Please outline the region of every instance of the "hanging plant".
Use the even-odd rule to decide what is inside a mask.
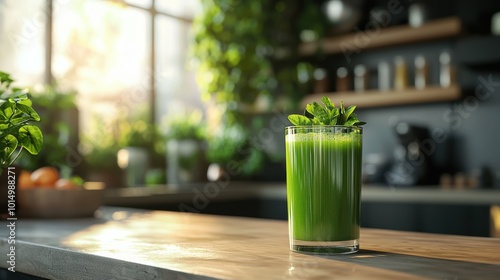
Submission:
[[[194,35],[193,53],[197,60],[198,84],[205,99],[214,99],[216,103],[223,104],[224,108],[229,114],[229,122],[234,121],[230,116],[243,108],[252,107],[260,96],[265,96],[274,103],[281,97],[286,100],[290,101],[286,109],[295,110],[300,98],[308,92],[309,80],[303,77],[312,70],[309,63],[304,62],[298,53],[301,32],[305,29],[316,28],[321,20],[312,13],[301,13],[304,11],[317,10],[318,6],[314,3],[298,0],[291,1],[265,0],[246,1],[236,0],[207,0],[202,2],[202,12],[195,19],[193,24],[194,30]]]
[[[209,150],[218,150],[217,161],[224,162],[236,157],[235,152],[221,153],[219,146],[229,147],[239,145],[238,140],[220,136],[236,127],[242,127],[249,132],[247,120],[249,112],[259,112],[263,109],[268,111],[272,110],[293,111],[297,109],[301,99],[309,90],[312,66],[301,57],[298,52],[301,41],[300,36],[302,31],[320,26],[321,18],[308,11],[316,11],[320,8],[316,3],[304,0],[257,0],[253,1],[233,0],[204,0],[202,4],[202,12],[197,15],[193,24],[194,32],[193,54],[196,59],[198,85],[205,100],[209,100],[215,115],[221,116],[217,127],[211,127],[208,143]],[[249,174],[256,171],[264,157],[261,150],[251,147],[251,152],[245,154],[241,160],[242,164],[252,162]],[[258,107],[257,104],[266,104]]]

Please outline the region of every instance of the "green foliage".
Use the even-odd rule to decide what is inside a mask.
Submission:
[[[29,170],[34,170],[42,166],[57,166],[61,172],[72,176],[74,166],[67,163],[68,158],[77,156],[77,144],[78,126],[69,122],[78,121],[77,117],[76,92],[72,90],[63,90],[55,85],[46,85],[33,88],[31,91],[31,98],[34,104],[33,106],[39,113],[43,120],[40,124],[41,128],[44,132],[44,149],[36,156],[29,154],[24,154],[19,157],[18,164],[22,167]]]
[[[123,147],[145,147],[149,146],[153,144],[156,131],[156,127],[152,124],[143,120],[137,120],[132,122],[123,122],[119,124],[121,136],[119,145]]]
[[[41,149],[43,141],[43,136],[41,130],[36,126],[30,123],[40,121],[40,117],[36,111],[32,108],[32,102],[28,96],[28,91],[15,87],[11,87],[13,80],[8,73],[0,72],[0,168],[4,168],[12,164],[21,153],[23,149],[32,154],[38,154]],[[18,150],[16,154],[13,153]]]
[[[36,106],[38,107],[50,109],[55,110],[59,110],[73,108],[77,108],[76,101],[76,96],[77,92],[73,90],[63,90],[56,85],[47,85],[40,87],[36,87],[32,90],[33,100],[36,101]]]
[[[148,152],[152,161],[161,161],[160,156],[165,153],[165,141],[157,126],[148,120],[149,108],[146,104],[139,104],[132,108],[121,108],[114,118],[104,118],[98,115],[93,116],[89,125],[90,129],[84,132],[81,137],[81,152],[86,163],[93,169],[108,169],[106,170],[118,169],[117,160],[117,154],[120,149],[128,147],[138,147],[145,148]]]
[[[181,140],[182,139],[206,140],[206,127],[201,111],[195,111],[185,116],[181,116],[165,120],[165,125],[164,136],[166,140],[173,139]]]
[[[310,125],[332,125],[355,126],[360,126],[366,124],[358,119],[357,115],[353,113],[356,107],[357,106],[350,106],[347,108],[344,107],[343,101],[340,102],[340,108],[335,107],[334,103],[328,97],[324,96],[322,99],[323,106],[315,101],[311,104],[307,104],[304,115],[292,114],[287,117],[292,124],[299,126]]]
[[[246,135],[245,131],[242,126],[236,125],[232,125],[234,126],[220,127],[209,139],[207,153],[207,159],[211,162],[222,164],[226,164],[230,160],[234,158],[240,148],[241,144],[242,146],[246,140]]]
[[[264,154],[249,144],[249,128],[244,123],[246,117],[242,111],[252,111],[261,100],[270,101],[266,109],[293,110],[298,106],[300,99],[310,90],[313,66],[300,56],[301,33],[306,30],[315,34],[315,38],[319,38],[326,28],[325,19],[320,15],[318,2],[305,0],[254,0],[250,1],[238,0],[204,0],[202,10],[193,23],[194,33],[193,53],[197,61],[196,67],[198,82],[203,98],[214,102],[216,110],[222,115],[218,129],[213,129],[208,140],[208,159],[213,162],[224,163],[235,159],[246,174],[250,174],[262,166]],[[241,137],[233,137],[234,131],[242,129]]]
[[[308,11],[317,9],[316,5],[307,1],[258,0],[252,1],[230,0],[223,1],[207,0],[203,2],[203,12],[196,17],[193,25],[195,34],[193,48],[194,55],[197,59],[198,83],[205,99],[213,98],[217,103],[227,104],[227,123],[238,122],[238,112],[243,107],[254,104],[259,95],[269,96],[272,101],[277,101],[280,96],[291,103],[290,109],[297,105],[299,100],[309,89],[308,79],[311,75],[312,68],[300,58],[298,51],[301,30],[322,25],[318,24],[320,17],[314,17],[314,13],[300,13],[306,6]]]
[[[166,183],[165,172],[166,171],[162,168],[152,168],[154,169],[150,169],[146,172],[145,179],[145,184],[150,187],[152,186],[164,184]]]
[[[257,53],[258,49],[265,50],[267,43],[263,35],[264,27],[259,21],[259,17],[253,17],[262,10],[263,1],[225,1],[239,3],[225,3],[231,5],[223,5],[218,1],[203,1],[203,13],[195,19],[194,25],[195,35],[194,53],[198,60],[200,73],[204,74],[200,80],[203,91],[204,97],[208,98],[214,93],[218,102],[226,102],[231,101],[247,103],[252,103],[259,93],[266,94],[268,89],[263,82],[272,72],[271,66],[264,53]]]
[[[93,116],[90,125],[92,129],[84,133],[81,138],[82,153],[86,163],[93,168],[102,169],[118,169],[117,160],[117,154],[121,147],[118,144],[116,133],[113,129],[113,123],[105,123],[99,116]]]
[[[237,165],[232,169],[237,169],[245,176],[251,175],[258,171],[262,165],[264,154],[256,148],[252,146],[248,140],[249,136],[248,131],[238,124],[219,128],[208,140],[207,159],[211,162],[221,164],[224,168],[230,161],[232,165]]]

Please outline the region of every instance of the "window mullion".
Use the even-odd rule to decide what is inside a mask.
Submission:
[[[155,64],[155,31],[156,27],[155,22],[156,15],[155,8],[155,0],[152,0],[151,26],[151,40],[150,53],[151,51],[150,60],[150,69],[151,73],[150,78],[150,94],[149,98],[150,108],[150,119],[152,123],[156,123],[156,95],[155,97],[156,92],[155,87],[156,76],[155,69],[156,69]]]
[[[53,0],[46,0],[46,24],[45,29],[46,27],[45,38],[45,60],[44,83],[46,84],[53,84],[52,65],[52,59],[53,25]]]

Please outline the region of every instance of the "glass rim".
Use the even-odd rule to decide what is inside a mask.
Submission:
[[[311,129],[330,128],[339,128],[346,129],[344,128],[352,129],[356,129],[363,130],[363,127],[359,126],[355,126],[337,125],[289,125],[291,126],[286,126],[285,129],[300,128],[307,129]]]
[[[308,133],[332,134],[348,134],[352,133],[362,135],[364,132],[363,128],[358,126],[333,125],[306,125],[302,126],[286,126],[284,130],[285,135],[310,134]]]

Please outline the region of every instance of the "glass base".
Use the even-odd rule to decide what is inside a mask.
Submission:
[[[313,254],[327,255],[342,254],[348,254],[355,253],[359,251],[359,242],[358,238],[353,240],[341,241],[310,241],[296,240],[292,240],[290,247],[291,251],[298,252]]]

